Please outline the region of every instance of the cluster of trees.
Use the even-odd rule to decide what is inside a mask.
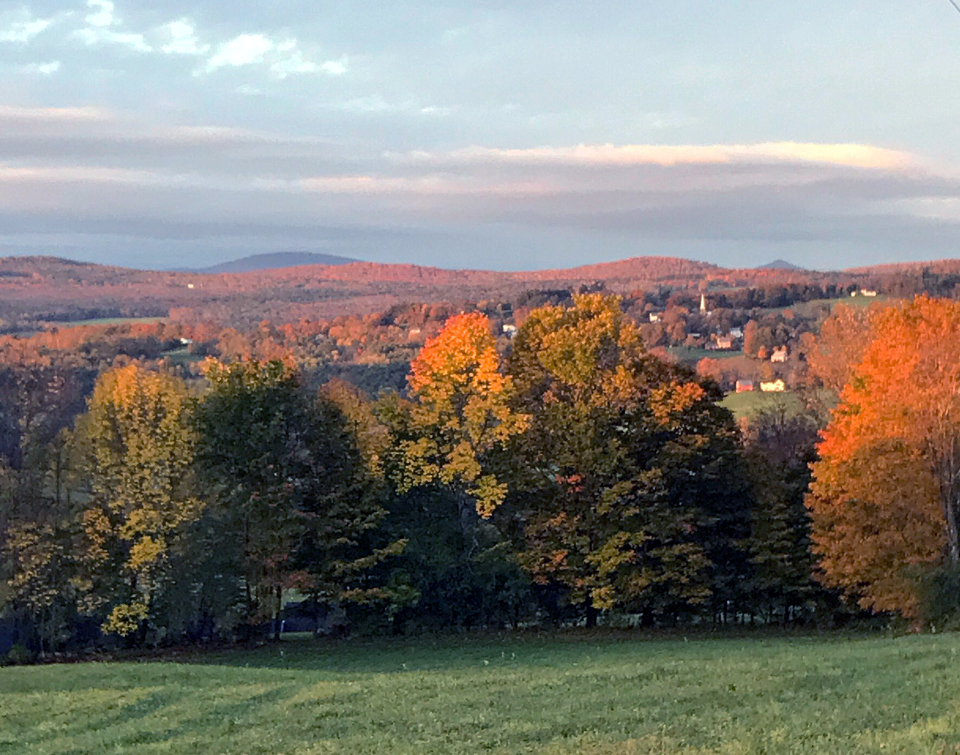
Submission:
[[[861,609],[902,615],[916,623],[938,621],[955,608],[960,569],[960,303],[925,298],[874,309],[838,308],[809,350],[811,374],[840,397],[832,415],[817,407],[799,413],[780,407],[739,426],[721,405],[717,383],[650,353],[618,297],[594,292],[532,310],[507,348],[481,311],[453,316],[410,365],[407,389],[373,399],[341,380],[314,389],[291,360],[206,361],[202,380],[187,381],[154,365],[124,363],[101,373],[85,406],[82,386],[43,364],[0,374],[0,607],[22,642],[43,650],[105,642],[173,642],[259,635],[276,630],[289,599],[316,616],[337,605],[354,627],[382,631],[575,622],[628,614],[643,625],[835,619]]]
[[[603,612],[635,614],[646,624],[738,620],[750,614],[780,621],[805,610],[812,594],[802,497],[772,483],[766,471],[752,482],[750,466],[778,467],[757,438],[745,444],[714,383],[649,354],[616,296],[579,295],[571,305],[534,309],[504,356],[485,314],[454,316],[413,360],[406,395],[388,394],[373,402],[344,382],[332,382],[313,394],[296,368],[281,361],[207,362],[202,384],[133,363],[102,372],[84,411],[67,429],[51,424],[41,438],[19,433],[20,453],[6,457],[0,512],[2,601],[22,641],[47,649],[115,637],[138,642],[236,636],[275,629],[286,598],[294,596],[308,606],[344,605],[353,623],[382,630],[580,620],[592,625]],[[809,443],[771,426],[785,444]]]

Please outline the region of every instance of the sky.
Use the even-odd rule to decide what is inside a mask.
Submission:
[[[422,0],[330,0],[0,0],[0,254],[46,254],[143,268],[198,267],[254,253],[311,250],[374,261],[506,270],[564,267],[650,254],[687,257],[732,267],[754,266],[779,258],[817,269],[960,256],[960,15],[948,0],[664,1]]]

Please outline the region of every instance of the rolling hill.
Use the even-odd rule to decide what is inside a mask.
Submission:
[[[226,324],[255,323],[265,319],[280,322],[379,312],[401,302],[463,302],[510,297],[532,289],[573,288],[601,283],[609,290],[623,293],[664,287],[683,289],[707,285],[710,290],[755,286],[806,284],[876,285],[884,275],[918,268],[917,264],[825,272],[769,266],[761,269],[733,269],[682,258],[647,256],[572,268],[514,272],[483,270],[460,270],[405,264],[385,264],[294,253],[259,255],[202,271],[150,271],[86,263],[52,257],[0,257],[0,315],[7,329],[30,328],[30,323],[68,321],[96,317],[173,315],[211,320]],[[960,269],[960,261],[929,262],[939,270]],[[306,260],[313,264],[294,264]]]

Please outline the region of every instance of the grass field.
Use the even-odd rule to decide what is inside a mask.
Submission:
[[[960,635],[931,635],[896,638],[689,639],[619,639],[610,636],[386,642],[343,644],[302,642],[175,662],[105,663],[0,669],[0,753],[32,754],[315,755],[326,753],[417,755],[472,753],[564,755],[721,755],[861,754],[944,755],[960,752]]]
[[[102,326],[132,324],[154,324],[162,321],[166,321],[166,317],[117,317],[113,318],[97,318],[81,320],[58,322],[52,324],[59,328],[64,328],[82,326]]]
[[[182,365],[200,362],[204,357],[191,353],[187,347],[184,347],[168,351],[163,354],[163,358],[173,365]]]
[[[681,362],[694,365],[702,359],[707,358],[719,360],[745,356],[741,350],[710,350],[699,348],[684,346],[669,347],[667,351]]]
[[[739,393],[731,392],[726,395],[721,402],[721,405],[730,410],[738,419],[742,417],[751,417],[765,410],[781,407],[789,414],[799,412],[803,407],[803,403],[797,395],[789,391],[778,393],[766,393],[757,391]]]

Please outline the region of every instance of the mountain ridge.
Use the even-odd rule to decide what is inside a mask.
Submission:
[[[226,261],[202,268],[177,268],[173,272],[181,272],[203,274],[231,274],[283,269],[311,265],[333,266],[353,263],[361,261],[354,258],[322,253],[286,251],[256,254]]]
[[[858,268],[846,271],[822,271],[775,268],[725,268],[710,263],[676,257],[644,256],[578,267],[527,271],[456,270],[407,264],[390,264],[359,261],[325,265],[316,264],[230,273],[210,273],[135,269],[43,257],[0,257],[0,321],[6,321],[8,329],[29,330],[33,323],[51,321],[63,322],[104,317],[145,317],[164,313],[174,320],[207,321],[237,328],[266,320],[277,323],[382,312],[397,304],[448,302],[455,307],[483,301],[518,298],[528,291],[562,289],[576,291],[585,286],[633,297],[640,291],[725,290],[748,287],[775,287],[795,285],[883,288],[883,276],[928,267],[933,271],[960,274],[960,259]]]

